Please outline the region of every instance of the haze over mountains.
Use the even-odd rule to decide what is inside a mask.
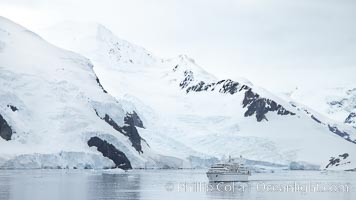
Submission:
[[[163,59],[140,47],[119,38],[104,26],[96,24],[63,23],[46,31],[43,35],[45,39],[58,46],[74,52],[65,51],[49,44],[35,34],[1,17],[0,61],[1,81],[5,87],[1,87],[1,114],[4,127],[12,131],[11,137],[0,141],[0,166],[13,168],[20,167],[86,167],[99,168],[116,166],[121,168],[158,167],[203,167],[215,160],[228,155],[242,155],[248,159],[286,165],[293,163],[320,168],[351,169],[356,168],[356,129],[331,117],[317,112],[320,107],[304,106],[298,98],[292,99],[297,93],[280,98],[246,80],[219,79],[206,71],[187,55],[182,55],[169,59]],[[355,104],[350,100],[351,107]]]

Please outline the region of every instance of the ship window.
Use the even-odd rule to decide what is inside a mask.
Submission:
[[[218,175],[215,176],[218,177]]]

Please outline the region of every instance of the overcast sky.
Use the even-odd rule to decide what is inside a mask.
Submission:
[[[317,80],[318,84],[347,84],[351,82],[356,87],[355,75],[356,71],[356,1],[348,0],[220,0],[83,0],[0,0],[0,14],[35,31],[39,32],[43,28],[66,20],[84,22],[98,22],[108,27],[121,38],[142,46],[161,57],[173,57],[179,54],[187,54],[203,67],[221,77],[244,77],[271,90],[279,90],[287,82],[292,88],[308,81]]]

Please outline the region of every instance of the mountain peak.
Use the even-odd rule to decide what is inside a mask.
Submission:
[[[143,166],[142,154],[145,143],[141,145],[141,138],[133,124],[134,120],[139,121],[139,116],[133,114],[132,110],[127,110],[115,99],[105,91],[94,71],[88,59],[75,53],[61,49],[48,43],[29,30],[6,19],[0,17],[0,85],[5,87],[0,87],[0,168],[39,168],[43,167],[50,168],[83,168],[88,165],[92,168],[121,167],[121,163],[128,167],[137,165]],[[100,145],[110,149],[116,155],[108,155],[99,148],[95,149],[90,147]],[[32,164],[23,166],[22,162],[24,158]],[[93,137],[97,142],[92,143]]]
[[[145,49],[139,46],[119,38],[110,30],[102,24],[94,23],[61,22],[63,23],[58,24],[43,31],[46,38],[47,38],[55,44],[73,51],[78,51],[85,56],[91,58],[98,58],[93,60],[95,65],[95,60],[100,60],[111,67],[125,69],[130,66],[130,70],[134,66],[145,66],[155,61],[156,60],[152,54]]]
[[[147,126],[147,130],[143,131],[144,137],[154,150],[158,152],[164,151],[181,158],[185,158],[192,155],[209,152],[208,155],[220,157],[228,152],[237,154],[245,153],[248,158],[272,162],[285,163],[292,161],[303,161],[321,165],[332,156],[347,152],[349,153],[355,142],[355,131],[346,125],[335,124],[315,114],[308,109],[294,105],[275,96],[262,88],[254,86],[246,80],[218,79],[201,67],[191,58],[184,54],[166,60],[154,59],[145,49],[118,38],[105,27],[97,26],[91,38],[79,36],[76,42],[81,46],[75,50],[90,58],[96,67],[94,69],[107,91],[116,97],[131,96],[135,99],[135,106],[141,110],[150,110],[143,115],[144,122]],[[319,141],[333,148],[327,149],[316,149],[314,144]],[[70,39],[74,36],[67,34]],[[105,118],[110,121],[110,117]],[[182,149],[180,144],[184,144]]]
[[[195,64],[195,60],[187,55],[188,54],[181,54],[177,56],[179,57],[178,58],[182,60],[180,61],[183,61],[190,62]]]

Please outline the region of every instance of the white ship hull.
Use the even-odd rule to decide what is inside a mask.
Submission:
[[[209,182],[247,182],[248,180],[249,175],[247,174],[228,173],[218,173],[210,172],[212,173],[207,173],[207,176],[209,180]]]

